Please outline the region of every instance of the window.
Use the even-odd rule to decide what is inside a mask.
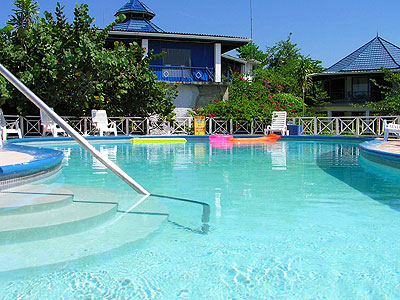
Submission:
[[[353,99],[365,99],[369,98],[369,81],[368,77],[353,77],[352,89],[353,93]]]
[[[166,66],[179,66],[190,67],[191,65],[191,50],[189,49],[161,49],[166,52],[166,54],[163,58],[163,65]]]
[[[330,96],[332,101],[337,100],[344,100],[345,98],[345,79],[343,78],[338,78],[336,79],[332,79],[331,82],[331,87]]]

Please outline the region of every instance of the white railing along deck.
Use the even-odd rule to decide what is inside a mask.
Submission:
[[[302,135],[319,135],[369,137],[383,137],[383,121],[392,122],[400,124],[400,116],[364,116],[360,117],[298,117],[288,118],[288,124],[297,125],[302,125]],[[166,134],[170,135],[185,134],[193,134],[193,117],[179,117],[172,121],[166,121],[152,117],[109,117],[110,121],[116,122],[118,135],[126,135],[124,136],[137,135]],[[233,134],[263,134],[264,130],[269,123],[265,120],[255,119],[251,121],[243,120],[228,120],[217,118],[206,118],[206,134],[220,133]],[[11,123],[18,120],[24,137],[33,137],[42,135],[42,130],[39,116],[29,116],[5,115],[6,121]],[[90,117],[81,117],[63,116],[62,118],[72,127],[82,135],[87,136],[93,135],[94,127]]]

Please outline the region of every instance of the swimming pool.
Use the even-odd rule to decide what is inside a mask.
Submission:
[[[3,274],[1,278],[0,293],[4,299],[398,299],[400,295],[400,263],[398,235],[400,231],[399,204],[399,170],[374,164],[360,157],[356,144],[347,142],[284,141],[262,145],[248,145],[224,149],[212,148],[207,141],[195,140],[185,144],[133,145],[126,143],[97,143],[96,147],[115,161],[136,180],[152,193],[206,202],[211,206],[211,212],[208,230],[202,232],[201,209],[198,205],[165,199],[170,215],[169,220],[149,236],[139,241],[97,256],[40,268]],[[117,195],[121,207],[128,208],[134,197],[128,187],[76,145],[50,146],[67,154],[61,175],[45,183],[67,187],[77,193],[89,189],[91,198],[98,201],[108,193]]]

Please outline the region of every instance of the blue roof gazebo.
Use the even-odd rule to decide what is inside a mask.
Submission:
[[[335,111],[348,113],[353,112],[368,112],[368,108],[355,107],[350,104],[363,104],[370,101],[378,101],[382,100],[382,90],[381,86],[389,84],[384,80],[384,75],[383,68],[393,71],[400,71],[400,47],[393,44],[378,36],[361,47],[322,72],[310,75],[314,82],[322,82],[322,88],[328,94],[329,98],[324,100],[330,102],[330,105],[324,107],[330,114]],[[379,84],[374,84],[371,79]]]
[[[322,72],[322,74],[337,73],[350,72],[381,71],[382,67],[393,70],[400,69],[400,48],[393,44],[378,36],[369,42],[341,60]]]
[[[163,30],[153,23],[151,21],[156,14],[151,10],[139,0],[130,0],[116,12],[115,16],[119,17],[118,16],[122,14],[126,15],[126,19],[124,22],[120,23],[113,27],[113,30],[122,31],[152,32],[163,32]]]

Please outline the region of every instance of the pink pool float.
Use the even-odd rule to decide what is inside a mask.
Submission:
[[[229,138],[230,139],[234,137],[232,135],[216,134],[214,135],[210,135],[209,137],[209,141],[216,142],[228,142]]]
[[[234,137],[231,135],[215,134],[217,135],[211,135],[209,136],[209,140],[211,147],[221,149],[229,149],[233,147],[232,143],[229,142],[229,139]]]

